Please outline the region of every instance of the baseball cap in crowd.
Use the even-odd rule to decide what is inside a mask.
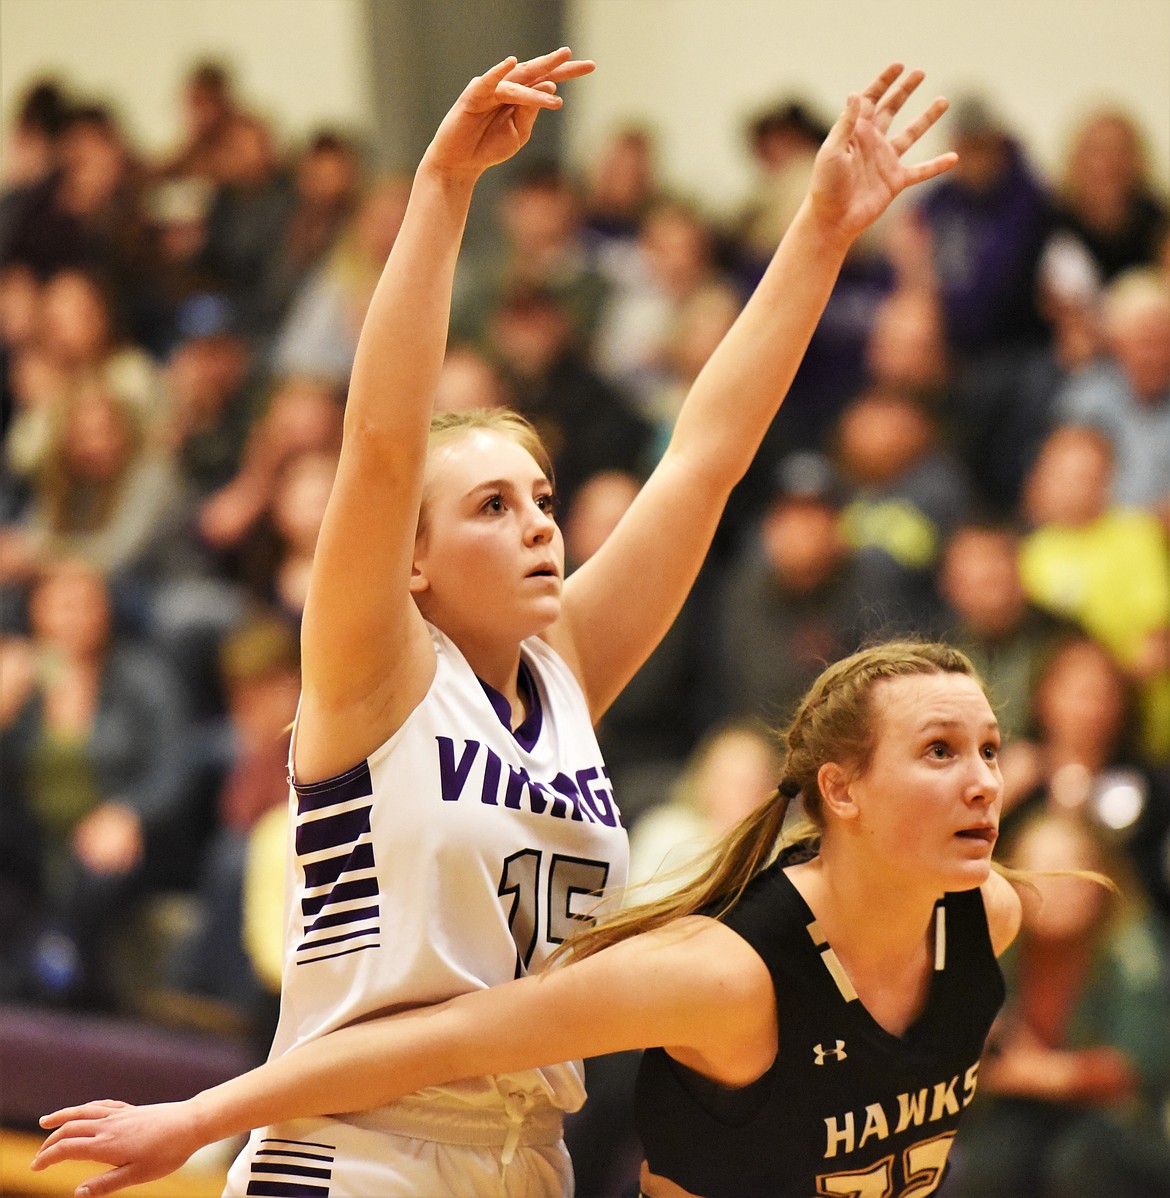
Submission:
[[[829,459],[823,453],[808,450],[793,452],[780,460],[773,472],[772,501],[804,501],[839,508],[846,503],[845,488],[842,479]]]
[[[241,334],[240,320],[234,305],[223,295],[212,292],[200,292],[190,296],[181,305],[176,316],[176,326],[179,340],[183,342],[208,338],[237,336]]]

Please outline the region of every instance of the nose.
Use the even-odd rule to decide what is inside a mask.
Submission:
[[[534,502],[530,506],[530,514],[527,529],[527,536],[530,543],[535,544],[546,543],[552,539],[556,526],[554,518],[549,511]]]
[[[1004,782],[996,759],[989,760],[978,753],[976,757],[966,795],[966,801],[971,804],[989,806],[1000,798]]]

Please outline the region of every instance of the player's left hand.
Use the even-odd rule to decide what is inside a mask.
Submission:
[[[123,1188],[167,1176],[183,1164],[202,1143],[194,1129],[193,1111],[187,1103],[179,1102],[138,1107],[114,1100],[102,1100],[52,1112],[39,1120],[43,1129],[53,1129],[29,1166],[35,1172],[67,1160],[96,1161],[115,1167],[86,1180],[74,1190],[76,1198],[101,1198]]]
[[[936,176],[951,168],[958,160],[956,153],[946,152],[917,165],[904,164],[901,157],[932,127],[947,109],[947,100],[938,97],[897,135],[889,135],[892,120],[924,79],[923,71],[913,70],[903,77],[903,65],[895,63],[886,68],[862,94],[852,93],[817,155],[809,190],[809,201],[813,213],[826,229],[850,241],[872,224],[903,189]]]

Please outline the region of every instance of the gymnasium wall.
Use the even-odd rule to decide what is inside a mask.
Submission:
[[[1151,138],[1159,178],[1170,187],[1170,4],[1162,0],[983,0],[977,5],[944,0],[566,0],[565,40],[600,63],[596,77],[576,86],[563,122],[570,157],[586,162],[615,120],[644,116],[658,129],[665,177],[718,207],[731,203],[746,187],[748,166],[739,133],[745,116],[770,99],[795,91],[831,114],[846,93],[895,57],[928,69],[931,93],[978,90],[992,97],[1045,170],[1056,167],[1071,127],[1088,104],[1102,98],[1120,101],[1139,117]],[[386,71],[375,70],[368,34],[371,6],[395,6],[410,21],[422,10],[408,0],[4,0],[0,5],[0,107],[7,127],[16,98],[35,74],[59,70],[76,89],[114,101],[137,141],[150,151],[168,146],[177,128],[177,83],[194,57],[220,55],[235,65],[244,95],[290,140],[327,121],[370,130],[375,119],[374,78],[387,87]],[[462,47],[476,34],[467,23],[482,20],[484,45],[494,47],[500,20],[492,5],[431,0],[427,16],[438,21],[445,7],[459,25]]]

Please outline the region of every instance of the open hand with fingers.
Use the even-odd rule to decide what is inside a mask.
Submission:
[[[904,188],[938,176],[959,160],[954,152],[947,152],[915,165],[904,164],[902,157],[937,121],[949,106],[944,98],[936,98],[925,111],[894,136],[889,133],[894,118],[924,79],[923,71],[913,70],[903,76],[903,65],[895,63],[886,68],[864,92],[852,94],[817,155],[807,201],[824,229],[851,241],[871,225]]]
[[[51,1132],[30,1165],[35,1172],[67,1160],[101,1162],[115,1167],[84,1181],[75,1192],[78,1198],[98,1198],[124,1188],[164,1177],[178,1168],[207,1140],[195,1131],[196,1125],[193,1104],[180,1102],[139,1107],[114,1100],[102,1100],[53,1112],[40,1120],[42,1127]]]
[[[445,174],[476,177],[489,167],[510,158],[527,142],[540,111],[559,108],[563,102],[557,92],[558,84],[593,72],[594,62],[574,59],[568,47],[522,62],[511,56],[470,82],[442,122],[422,162]]]

